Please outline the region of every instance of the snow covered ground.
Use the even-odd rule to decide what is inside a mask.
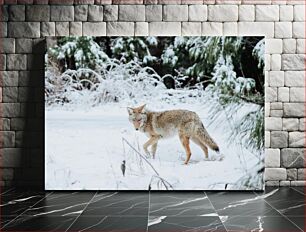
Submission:
[[[150,183],[153,190],[164,189],[152,168],[126,143],[121,139],[124,138],[144,156],[142,146],[148,138],[143,133],[136,131],[128,120],[127,105],[115,103],[84,109],[76,108],[72,110],[66,108],[46,107],[46,154],[45,165],[46,179],[45,186],[47,190],[147,190]],[[189,164],[184,166],[185,155],[184,150],[177,136],[159,142],[155,160],[148,158],[149,161],[161,177],[170,183],[174,190],[201,190],[205,189],[224,190],[227,183],[228,189],[243,189],[243,186],[239,187],[232,185],[252,170],[259,170],[258,163],[258,155],[236,144],[228,144],[228,131],[230,127],[226,121],[211,123],[208,117],[208,108],[198,104],[181,103],[174,106],[149,103],[148,108],[154,110],[177,109],[188,109],[198,113],[210,135],[219,144],[221,155],[209,150],[209,160],[205,160],[204,152],[196,145],[191,143],[192,156]],[[123,176],[120,168],[123,160],[126,160],[126,175]],[[262,188],[261,183],[253,183],[258,188]]]

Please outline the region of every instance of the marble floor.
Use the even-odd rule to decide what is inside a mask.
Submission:
[[[1,231],[66,231],[125,232],[129,231],[134,232],[180,232],[184,231],[189,232],[214,231],[218,232],[225,231],[253,231],[286,232],[305,231],[305,187],[267,188],[265,192],[211,192],[207,191],[187,192],[93,192],[86,191],[80,192],[46,192],[31,190],[1,189]]]

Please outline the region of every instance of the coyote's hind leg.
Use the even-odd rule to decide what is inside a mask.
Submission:
[[[184,163],[186,165],[187,165],[189,161],[191,156],[191,152],[189,144],[189,137],[186,136],[182,134],[179,134],[179,137],[182,144],[185,150],[186,154],[186,159]]]

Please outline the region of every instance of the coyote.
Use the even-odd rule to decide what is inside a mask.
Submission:
[[[151,152],[154,159],[157,148],[158,139],[170,137],[176,134],[178,134],[181,142],[185,150],[187,158],[184,163],[187,165],[190,159],[191,155],[191,151],[189,145],[189,139],[201,147],[204,152],[206,158],[208,158],[208,146],[213,150],[219,152],[219,148],[215,141],[210,137],[199,117],[196,113],[191,111],[185,110],[171,110],[160,112],[155,112],[149,111],[145,109],[145,105],[134,108],[127,107],[129,115],[129,121],[134,124],[135,129],[145,133],[150,139],[143,145],[144,150],[147,155],[150,155],[148,148],[150,145],[152,148]]]

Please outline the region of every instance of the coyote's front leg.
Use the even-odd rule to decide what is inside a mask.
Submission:
[[[154,160],[156,152],[157,148],[158,141],[156,141],[152,146],[152,150],[151,150],[153,158]]]
[[[157,146],[158,138],[154,136],[152,136],[143,146],[143,148],[145,152],[148,156],[150,156],[150,152],[148,151],[148,147],[151,146],[152,146],[152,154],[154,159],[155,155],[155,154]]]

